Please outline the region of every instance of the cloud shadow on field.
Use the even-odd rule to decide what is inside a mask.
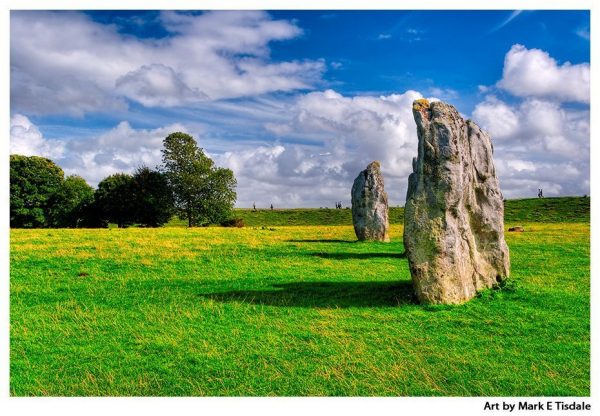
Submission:
[[[278,284],[272,284],[273,289],[257,290],[240,290],[217,293],[200,293],[200,297],[223,302],[237,302],[263,305],[288,307],[325,308],[376,307],[391,307],[406,304],[417,304],[410,281],[375,281],[373,282],[297,282]]]

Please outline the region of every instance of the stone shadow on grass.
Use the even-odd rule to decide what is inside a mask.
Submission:
[[[339,253],[334,253],[314,252],[312,253],[307,253],[307,255],[328,259],[342,260],[351,259],[362,259],[385,258],[400,258],[398,259],[406,258],[406,253],[363,253],[359,252]]]
[[[406,304],[416,304],[417,300],[414,295],[411,281],[399,281],[391,282],[385,281],[363,282],[314,282],[297,282],[278,284],[272,284],[273,289],[255,290],[240,290],[216,293],[200,293],[200,297],[222,302],[237,302],[284,307],[329,308],[372,307],[391,307]]]
[[[285,241],[287,242],[304,243],[356,243],[359,241],[355,240],[351,240],[331,239],[291,239]]]

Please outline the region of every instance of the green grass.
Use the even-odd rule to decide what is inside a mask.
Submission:
[[[590,223],[523,223],[526,233],[506,233],[512,260],[512,277],[504,289],[487,291],[464,305],[449,307],[426,307],[414,303],[406,258],[402,258],[402,226],[391,226],[391,243],[357,243],[351,226],[256,227],[71,230],[11,230],[10,332],[10,389],[13,396],[133,395],[138,396],[298,396],[312,395],[341,396],[588,396],[590,392]]]
[[[505,222],[590,222],[590,198],[576,197],[561,197],[559,198],[543,198],[507,200],[505,204]],[[306,226],[315,225],[352,225],[351,209],[311,209],[301,208],[299,209],[259,209],[255,211],[251,209],[234,209],[234,216],[242,218],[247,226],[273,226],[296,225]],[[389,224],[403,224],[404,218],[404,207],[389,207]],[[188,222],[175,218],[167,226],[186,226]]]
[[[590,197],[557,197],[555,198],[544,198],[507,200],[505,204],[505,222],[543,222],[547,223],[552,222],[590,222]]]

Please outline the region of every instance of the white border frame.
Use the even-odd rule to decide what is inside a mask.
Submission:
[[[591,11],[591,62],[593,68],[599,56],[597,32],[600,28],[598,8],[593,0],[509,0],[505,1],[447,0],[394,1],[390,0],[285,0],[285,2],[272,0],[207,0],[203,1],[179,0],[119,0],[57,0],[50,2],[31,0],[4,0],[0,13],[0,52],[3,62],[0,72],[0,95],[5,103],[0,117],[5,130],[0,141],[0,200],[4,201],[0,206],[0,321],[0,408],[8,415],[34,414],[43,415],[68,415],[145,414],[198,414],[201,410],[211,414],[275,414],[279,415],[320,414],[369,414],[384,413],[401,414],[399,412],[452,415],[472,415],[508,412],[483,411],[486,401],[497,403],[516,403],[520,400],[535,402],[537,398],[417,398],[413,397],[405,398],[13,398],[9,397],[9,205],[8,131],[10,124],[10,76],[9,65],[10,49],[9,34],[10,10],[28,9],[117,10],[203,10],[210,9],[233,10],[245,9],[264,10],[462,10],[511,10],[524,9],[557,10],[578,9]],[[600,403],[597,399],[599,393],[597,365],[598,349],[598,308],[591,303],[591,339],[592,345],[591,398],[582,398],[596,410]],[[598,241],[594,232],[600,213],[592,202],[591,272],[591,300],[599,298],[594,256],[598,254]],[[597,147],[592,139],[598,131],[598,120],[594,118],[595,102],[592,98],[590,151],[592,160],[597,153]],[[598,168],[591,162],[591,196],[596,197]],[[597,85],[592,75],[590,97],[600,97]],[[590,414],[590,412],[559,412],[563,414]],[[543,403],[551,398],[539,398]],[[558,400],[570,401],[567,397]]]

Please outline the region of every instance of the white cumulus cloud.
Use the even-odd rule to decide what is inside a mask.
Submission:
[[[473,113],[473,117],[491,134],[494,139],[500,140],[507,137],[511,137],[519,126],[519,120],[518,116],[512,108],[498,99],[494,96],[488,96],[485,100],[477,105]]]
[[[148,107],[162,106],[165,107],[180,105],[189,102],[201,101],[208,99],[207,95],[197,89],[190,88],[172,68],[161,64],[153,64],[149,65],[145,65],[136,70],[132,71],[117,79],[116,84],[117,90],[125,96]]]
[[[126,98],[148,106],[175,106],[208,99],[215,100],[264,94],[276,91],[290,91],[312,87],[319,80],[327,65],[321,60],[272,62],[269,55],[271,42],[288,40],[299,36],[303,32],[291,21],[273,20],[268,13],[259,11],[212,11],[197,15],[163,11],[159,20],[170,35],[160,39],[141,39],[119,33],[117,26],[95,22],[83,13],[65,11],[51,12],[29,11],[12,11],[11,16],[11,103],[14,111],[29,114],[65,114],[81,116],[91,112],[116,112],[126,108]]]
[[[590,154],[589,63],[571,64],[567,62],[561,65],[546,52],[538,49],[528,49],[518,44],[512,46],[505,57],[502,79],[495,85],[514,96],[501,99],[491,93],[491,88],[480,88],[480,92],[489,93],[475,108],[472,114],[473,119],[491,134],[494,147],[494,156],[501,187],[506,197],[535,197],[540,187],[547,196],[590,194]]]
[[[518,97],[532,97],[562,101],[589,103],[590,99],[590,63],[573,64],[566,62],[561,65],[546,52],[539,49],[527,49],[524,45],[517,44],[512,46],[505,58],[502,79],[496,84],[501,88]]]
[[[48,140],[44,138],[38,127],[29,120],[29,118],[21,114],[15,114],[11,117],[10,124],[10,144],[9,148],[11,154],[17,154],[27,156],[40,156],[50,158],[60,158],[64,152],[64,143],[59,140]]]
[[[477,105],[473,113],[473,119],[491,134],[493,142],[495,162],[503,191],[506,197],[535,197],[538,188],[543,188],[546,196],[589,194],[590,121],[588,109],[566,109],[556,102],[533,99],[526,99],[512,106],[494,97],[487,97],[485,101]]]
[[[68,173],[78,174],[84,177],[90,184],[95,185],[108,175],[119,172],[131,173],[138,167],[145,165],[153,169],[160,164],[162,155],[162,143],[165,137],[176,131],[188,132],[187,128],[180,124],[174,124],[154,129],[134,129],[128,122],[124,121],[113,128],[99,135],[80,140],[75,139],[67,142],[65,155],[56,161]]]
[[[265,128],[279,137],[280,143],[224,153],[218,157],[219,164],[232,168],[238,179],[238,206],[250,206],[256,201],[258,205],[267,206],[272,202],[279,206],[333,206],[335,201],[340,201],[349,206],[350,190],[354,179],[372,160],[380,160],[391,204],[399,204],[404,201],[406,189],[406,178],[411,171],[412,157],[416,156],[417,148],[416,128],[412,116],[412,100],[423,97],[420,93],[413,91],[385,96],[365,96],[347,97],[333,90],[303,94],[285,110],[287,120],[265,124]]]
[[[325,63],[321,61],[270,62],[269,42],[299,37],[300,30],[293,22],[273,20],[263,12],[208,13],[198,16],[164,12],[160,19],[173,36],[160,40],[143,40],[121,36],[114,28],[93,22],[80,13],[13,13],[12,86],[11,152],[51,157],[69,174],[80,174],[93,185],[114,172],[131,172],[142,164],[153,167],[160,163],[163,138],[174,131],[191,132],[219,166],[232,168],[238,180],[238,206],[279,207],[332,207],[337,200],[348,206],[353,179],[373,160],[380,160],[391,205],[403,204],[412,159],[417,153],[417,137],[411,103],[423,95],[415,91],[379,96],[347,96],[331,89],[297,94],[268,94],[305,88],[318,80]],[[506,55],[502,79],[493,87],[479,87],[486,98],[475,107],[471,117],[492,135],[495,163],[505,197],[535,196],[542,187],[546,196],[589,194],[590,113],[589,108],[589,64],[560,64],[546,52],[514,45]],[[25,114],[61,112],[81,114],[102,109],[116,109],[126,105],[125,98],[149,106],[171,107],[195,102],[195,107],[168,109],[184,123],[156,122],[159,128],[139,129],[124,121],[109,130],[86,137],[47,139]],[[425,92],[453,100],[456,91],[431,88]],[[195,120],[207,130],[199,133],[190,120]],[[27,27],[37,27],[28,38]],[[218,100],[232,97],[247,97],[239,100]],[[64,33],[53,29],[65,25]]]
[[[123,121],[113,128],[94,136],[83,138],[77,138],[56,140],[44,138],[38,127],[33,124],[27,117],[18,114],[11,117],[11,133],[10,150],[11,154],[33,155],[47,157],[51,159],[56,163],[68,174],[77,174],[86,179],[90,185],[94,186],[107,176],[116,173],[131,173],[137,168],[143,165],[154,168],[160,164],[162,155],[162,142],[167,135],[177,131],[188,132],[187,128],[180,124],[174,124],[154,129],[135,129],[127,122]]]

